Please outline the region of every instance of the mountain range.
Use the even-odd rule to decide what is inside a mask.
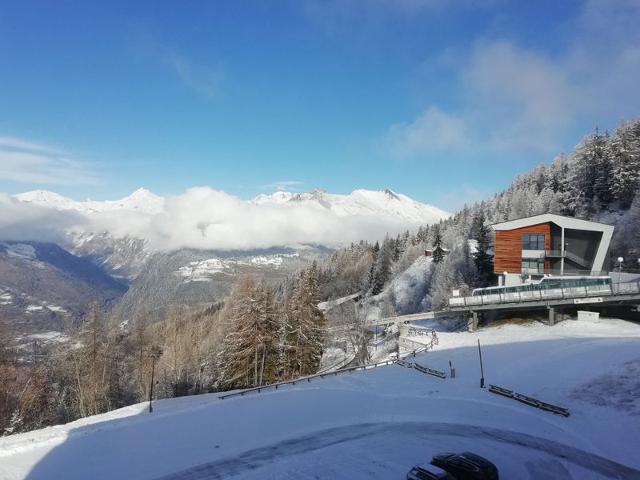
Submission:
[[[315,258],[325,255],[335,246],[361,238],[374,239],[448,218],[448,213],[389,190],[379,191],[357,190],[347,195],[331,194],[317,189],[307,193],[277,192],[247,200],[241,200],[211,189],[192,189],[177,197],[163,197],[141,188],[124,198],[111,201],[77,201],[49,191],[39,190],[22,193],[10,198],[11,206],[39,209],[39,230],[51,219],[51,228],[60,230],[55,241],[39,238],[25,230],[15,239],[16,225],[0,224],[0,314],[22,326],[21,331],[58,329],[67,321],[80,319],[93,300],[125,321],[140,311],[164,312],[168,306],[179,304],[199,308],[225,298],[240,274],[254,274],[271,281],[281,280]],[[0,213],[7,205],[0,202]],[[61,216],[70,220],[60,223]]]
[[[411,224],[433,223],[449,217],[450,214],[434,206],[422,203],[388,189],[377,191],[358,189],[347,195],[333,194],[315,188],[312,192],[298,193],[279,191],[269,195],[261,194],[247,202],[255,205],[276,206],[288,206],[303,205],[317,207],[330,211],[341,217],[358,216],[393,217]],[[91,214],[116,211],[131,211],[151,215],[160,214],[165,210],[166,198],[155,194],[144,188],[139,188],[130,195],[116,201],[76,201],[51,191],[39,190],[31,191],[15,195],[15,200],[63,211],[74,211],[85,214]]]

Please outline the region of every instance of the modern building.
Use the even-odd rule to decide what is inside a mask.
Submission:
[[[522,283],[528,279],[540,278],[544,275],[598,275],[606,269],[607,254],[614,227],[609,225],[552,214],[544,214],[500,223],[492,225],[495,235],[495,244],[494,271],[499,277],[499,283],[505,285],[513,285]]]

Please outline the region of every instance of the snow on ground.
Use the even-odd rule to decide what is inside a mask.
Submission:
[[[24,259],[36,259],[36,254],[35,250],[33,246],[26,244],[14,243],[12,244],[4,244],[6,250],[6,254],[9,256]]]
[[[251,265],[268,266],[281,266],[283,262],[283,258],[279,256],[255,256],[250,259]]]
[[[25,312],[29,313],[34,312],[41,311],[45,308],[43,306],[39,305],[29,305],[25,308]]]
[[[179,268],[177,273],[181,276],[185,278],[185,282],[199,282],[204,281],[208,282],[212,280],[212,276],[218,273],[224,272],[229,266],[224,264],[221,259],[215,258],[198,261],[192,261],[187,265]]]
[[[66,313],[67,311],[67,310],[60,306],[54,305],[46,305],[46,308],[54,312],[59,313]]]
[[[395,311],[400,315],[424,310],[428,305],[421,304],[421,300],[424,299],[427,291],[427,285],[430,279],[432,259],[433,258],[422,256],[415,260],[411,266],[395,277],[392,280],[381,295],[387,297],[390,295],[393,300]]]
[[[602,319],[598,322],[566,321],[552,327],[536,323],[485,328],[476,333],[441,331],[438,348],[411,360],[447,372],[451,360],[457,371],[457,378],[442,380],[396,365],[320,379],[274,390],[221,400],[214,394],[155,402],[154,413],[148,414],[144,403],[68,424],[0,439],[0,478],[7,479],[211,479],[218,478],[261,479],[401,479],[413,464],[427,461],[436,452],[472,450],[495,461],[503,479],[565,479],[640,478],[640,458],[637,454],[640,425],[637,390],[637,366],[640,361],[640,326],[628,322]],[[564,418],[479,389],[478,338],[482,345],[486,380],[571,409],[571,417]],[[599,402],[596,398],[609,398],[610,388],[615,388],[615,401]]]
[[[208,282],[212,281],[214,275],[220,273],[230,273],[239,266],[243,266],[250,265],[256,267],[282,267],[285,258],[294,258],[299,256],[298,252],[291,254],[283,254],[263,255],[239,258],[222,259],[218,258],[213,258],[197,261],[188,262],[190,264],[180,267],[175,273],[184,278],[184,283],[193,282]]]
[[[0,305],[7,305],[11,304],[13,299],[12,295],[8,292],[3,292],[5,293],[0,294]]]
[[[47,332],[34,333],[23,338],[25,338],[32,341],[35,340],[48,344],[49,343],[61,343],[65,342],[69,340],[68,336],[58,331],[45,331]]]

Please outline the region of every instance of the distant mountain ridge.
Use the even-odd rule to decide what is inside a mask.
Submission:
[[[145,261],[159,249],[150,244],[144,230],[130,231],[126,228],[111,229],[121,218],[129,220],[127,225],[132,225],[131,215],[137,215],[135,226],[153,223],[157,219],[163,225],[171,224],[183,216],[188,216],[193,212],[181,202],[181,197],[161,197],[142,187],[128,196],[114,201],[77,201],[50,191],[36,190],[14,195],[13,199],[21,203],[52,209],[64,213],[78,214],[88,222],[64,231],[66,240],[63,247],[76,255],[89,258],[112,275],[132,281],[139,273]],[[436,207],[416,201],[407,196],[390,190],[376,191],[358,189],[347,195],[332,194],[319,189],[310,192],[298,193],[280,191],[269,195],[261,195],[246,201],[234,198],[240,215],[247,209],[264,209],[267,214],[279,210],[281,222],[288,210],[304,209],[303,219],[310,220],[317,213],[318,232],[333,228],[333,237],[341,237],[335,229],[353,225],[366,225],[367,232],[376,232],[380,238],[386,233],[396,234],[403,229],[412,229],[422,225],[436,223],[450,217],[448,213]],[[321,246],[334,246],[313,238],[308,242],[284,245],[276,242],[259,248],[298,247],[311,243]],[[224,214],[226,206],[212,201],[210,210],[215,215],[217,208]],[[202,222],[203,228],[210,224],[220,224],[226,221],[224,215],[221,220]],[[319,222],[326,222],[328,217],[339,221],[324,227]],[[202,202],[195,202],[192,207],[194,211],[203,207]],[[220,248],[204,246],[202,250],[220,250]],[[247,217],[246,223],[251,224],[256,215]],[[109,218],[109,224],[102,221],[105,217]],[[194,248],[191,244],[183,248]],[[242,231],[237,238],[242,239]]]
[[[26,321],[25,330],[43,327],[56,329],[67,319],[79,319],[91,301],[115,307],[114,313],[123,319],[129,319],[141,310],[160,314],[173,304],[194,308],[205,307],[226,297],[239,275],[251,274],[272,282],[280,281],[314,259],[323,257],[335,245],[321,240],[345,239],[346,233],[367,232],[374,238],[438,222],[449,217],[449,213],[390,190],[376,191],[356,190],[347,195],[332,194],[318,189],[304,193],[280,192],[244,200],[205,188],[192,189],[179,196],[164,198],[141,187],[126,198],[110,201],[77,201],[49,191],[37,190],[14,195],[11,201],[51,210],[81,220],[62,230],[59,245],[38,243],[28,237],[18,243],[0,237],[8,247],[0,251],[0,294],[4,295],[0,312],[20,322]],[[208,247],[208,240],[200,249],[185,242],[174,248],[160,248],[150,239],[168,225],[175,237],[182,238],[190,234],[216,241],[221,233],[230,237],[229,248]],[[265,232],[272,232],[269,241],[282,240],[289,243],[252,248],[235,248],[233,243]],[[45,209],[41,222],[46,222],[60,215],[49,215]],[[19,282],[21,269],[29,283]]]
[[[143,188],[139,188],[130,195],[121,199],[113,201],[94,201],[90,200],[82,201],[76,201],[53,192],[44,190],[37,190],[21,193],[13,197],[22,202],[29,203],[58,210],[72,210],[87,214],[102,212],[121,210],[136,211],[141,213],[152,214],[160,213],[164,207],[165,199]]]
[[[382,216],[393,216],[414,224],[432,224],[448,218],[450,214],[434,206],[416,201],[405,195],[397,193],[389,189],[377,191],[358,189],[347,195],[331,194],[319,189],[310,192],[302,193],[284,192],[280,191],[269,195],[260,195],[254,198],[252,202],[259,205],[283,205],[298,204],[315,205],[330,210],[339,216],[344,217],[353,215]]]
[[[393,216],[417,224],[433,223],[449,217],[449,213],[434,206],[416,201],[407,196],[388,189],[377,191],[358,189],[347,195],[332,194],[320,189],[315,189],[309,192],[299,193],[280,191],[268,195],[262,194],[247,202],[257,205],[283,206],[304,204],[324,208],[342,217],[354,215],[383,216]],[[152,215],[164,212],[166,198],[155,194],[144,188],[139,188],[129,196],[113,201],[77,201],[50,191],[42,190],[30,191],[15,195],[14,198],[20,201],[58,210],[71,210],[87,214],[100,213],[121,210],[138,212]]]

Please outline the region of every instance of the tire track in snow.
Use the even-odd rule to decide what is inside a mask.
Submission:
[[[257,469],[269,464],[273,464],[284,458],[306,453],[339,444],[350,442],[371,435],[391,432],[409,434],[422,438],[431,438],[435,435],[455,436],[467,438],[479,438],[530,449],[570,462],[609,478],[625,480],[640,480],[640,471],[598,455],[559,442],[518,432],[488,427],[446,423],[408,422],[384,423],[357,424],[333,428],[286,440],[267,446],[246,451],[235,457],[229,457],[203,464],[172,474],[161,477],[156,480],[214,480],[232,477],[241,473]]]

